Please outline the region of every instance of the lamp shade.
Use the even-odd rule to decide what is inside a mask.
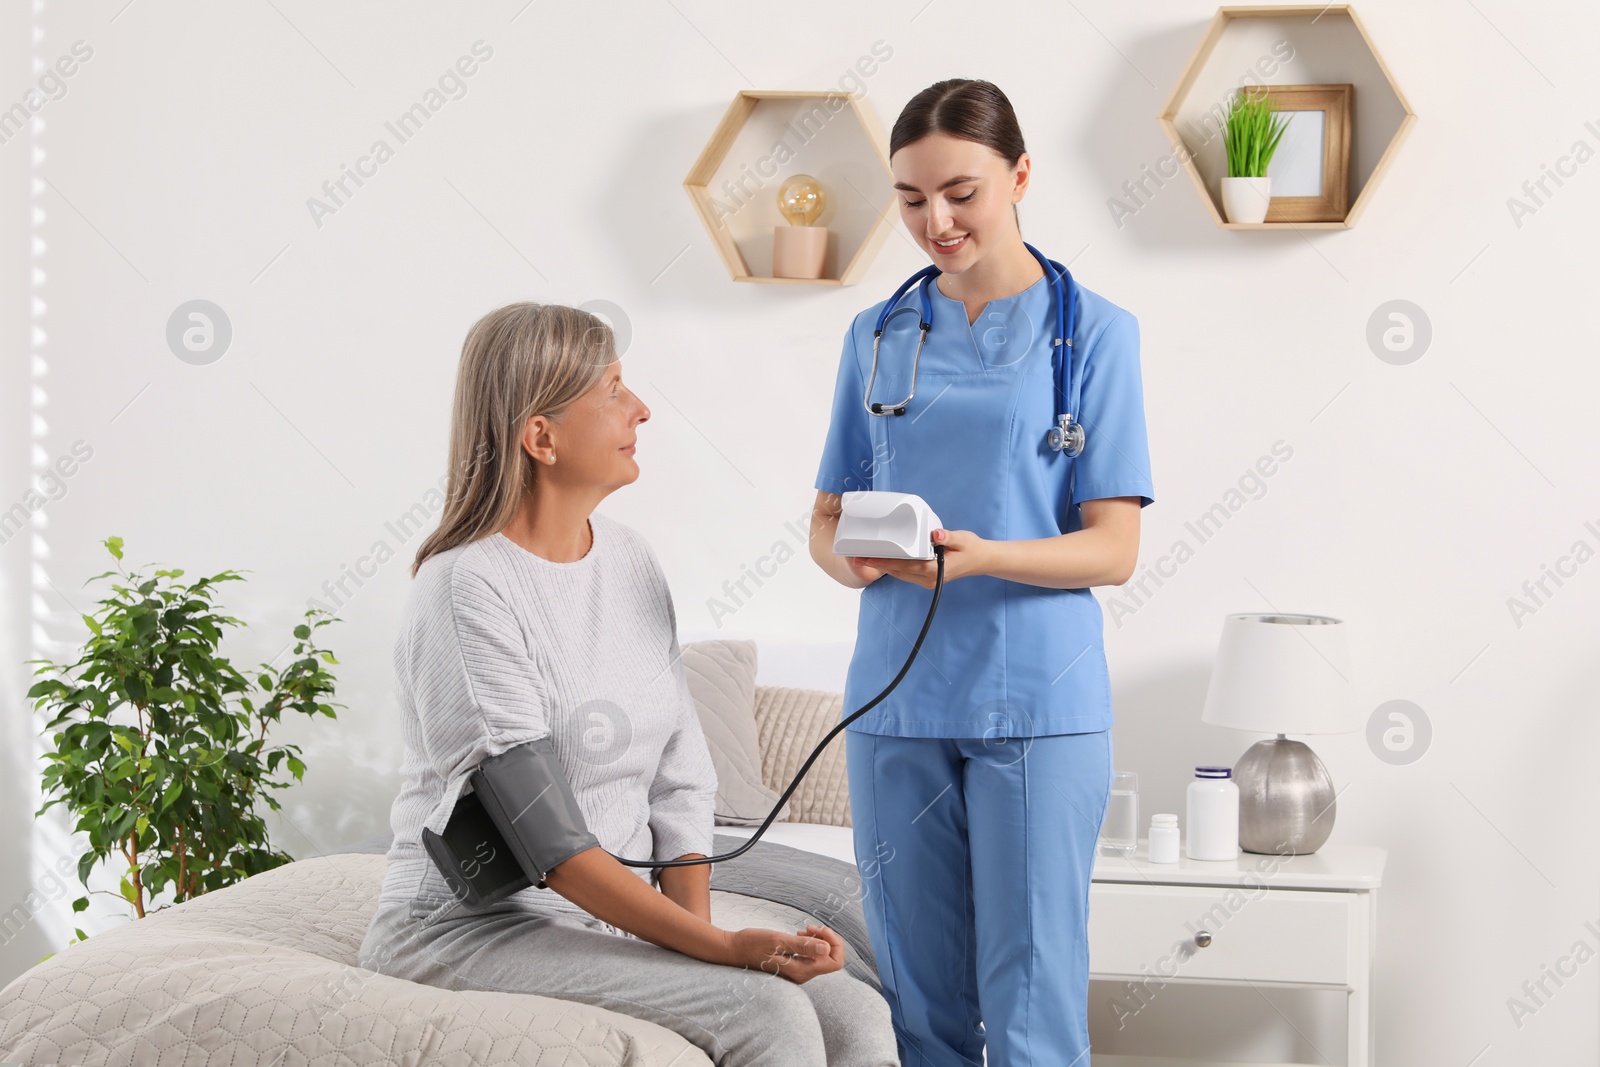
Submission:
[[[1351,732],[1359,727],[1354,714],[1346,628],[1342,620],[1318,615],[1272,613],[1226,615],[1201,721],[1244,731],[1278,734],[1321,734]]]

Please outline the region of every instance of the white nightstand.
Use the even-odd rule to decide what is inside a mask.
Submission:
[[[1275,856],[1242,852],[1234,861],[1196,861],[1184,857],[1174,864],[1150,864],[1146,840],[1140,839],[1134,858],[1096,858],[1090,890],[1089,931],[1090,978],[1143,985],[1153,993],[1163,982],[1287,986],[1346,990],[1349,1067],[1372,1067],[1374,1054],[1371,999],[1376,937],[1376,901],[1387,852],[1379,847],[1328,844],[1308,856]],[[1149,1067],[1193,1061],[1092,1054],[1094,1067]],[[1252,1067],[1290,1067],[1255,1063]]]

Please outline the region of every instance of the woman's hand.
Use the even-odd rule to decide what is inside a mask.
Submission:
[[[962,577],[986,573],[984,567],[985,551],[991,542],[970,531],[960,530],[947,530],[940,528],[932,532],[934,543],[945,546],[945,566],[944,577],[946,582]],[[850,567],[869,583],[885,573],[931,590],[936,583],[938,559],[919,560],[873,557],[847,557]]]
[[[734,966],[752,967],[776,974],[799,985],[816,976],[840,970],[845,963],[845,943],[839,935],[826,926],[812,924],[793,935],[770,929],[750,928],[728,932],[729,957],[726,962]]]
[[[866,563],[862,557],[845,557],[849,569],[863,585],[868,585],[880,578],[885,572]]]

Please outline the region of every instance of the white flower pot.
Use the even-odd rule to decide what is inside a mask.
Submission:
[[[1270,177],[1223,177],[1222,182],[1222,198],[1225,217],[1231,223],[1260,223],[1265,220],[1270,200]]]

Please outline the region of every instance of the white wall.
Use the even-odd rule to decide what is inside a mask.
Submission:
[[[323,631],[340,657],[340,720],[287,724],[275,737],[303,745],[308,772],[274,825],[278,845],[301,857],[382,831],[397,778],[389,652],[418,536],[402,542],[385,525],[420,502],[443,474],[450,391],[463,332],[484,311],[516,298],[620,304],[634,328],[625,373],[655,413],[640,435],[641,478],[601,507],[649,536],[671,577],[685,640],[716,633],[774,641],[850,639],[857,600],[798,555],[717,630],[707,602],[778,541],[809,505],[841,339],[852,316],[926,261],[897,228],[859,286],[836,289],[731,284],[680,183],[739,88],[825,89],[882,40],[894,53],[865,84],[886,130],[911,94],[948,75],[993,78],[1017,106],[1036,166],[1023,232],[1093,289],[1138,314],[1157,502],[1144,512],[1141,566],[1153,568],[1182,539],[1197,551],[1148,598],[1101,588],[1116,697],[1115,763],[1142,773],[1145,812],[1177,810],[1193,764],[1234,761],[1254,738],[1201,725],[1198,714],[1224,613],[1309,610],[1349,620],[1362,709],[1400,698],[1422,707],[1434,730],[1426,756],[1404,767],[1382,762],[1359,733],[1316,741],[1342,792],[1333,840],[1391,850],[1380,906],[1377,1042],[1383,1063],[1594,1063],[1600,870],[1592,840],[1600,564],[1580,565],[1533,614],[1514,621],[1507,602],[1580,543],[1600,546],[1600,476],[1593,453],[1595,231],[1600,164],[1583,166],[1534,213],[1514,222],[1506,200],[1582,141],[1600,148],[1592,6],[1383,2],[1357,8],[1421,119],[1360,225],[1346,232],[1240,233],[1216,229],[1186,179],[1171,182],[1119,229],[1106,201],[1169,150],[1154,119],[1214,9],[1210,4],[816,4],[800,26],[793,6],[722,3],[380,5],[142,3],[9,7],[0,105],[10,106],[39,75],[20,65],[31,16],[33,59],[51,64],[81,39],[94,49],[31,131],[43,160],[23,165],[24,138],[2,145],[6,358],[0,506],[80,439],[94,452],[22,535],[4,544],[6,781],[0,891],[8,911],[66,844],[59,820],[35,824],[17,740],[29,734],[22,655],[70,656],[98,591],[82,582],[112,564],[98,542],[120,534],[133,566],[249,570],[222,603],[250,625],[224,648],[240,666],[277,656],[309,600],[382,541],[399,551],[341,605],[342,623]],[[1179,1045],[1337,1063],[1344,1048],[1339,998],[1174,990],[1117,1033],[1095,989],[1097,1051]],[[481,39],[493,56],[337,213],[314,223],[305,203]],[[163,339],[169,314],[195,297],[220,304],[234,327],[227,355],[204,368],[176,360]],[[1406,367],[1379,361],[1364,339],[1373,310],[1393,298],[1416,302],[1432,323],[1431,348]],[[1280,440],[1294,455],[1203,545],[1187,529]],[[69,894],[0,949],[1,982],[71,937]],[[1518,1022],[1507,1004],[1582,943],[1586,961]],[[40,297],[48,371],[23,402],[31,337],[18,317]],[[92,932],[122,919],[99,897],[80,923]],[[41,255],[20,239],[35,205]]]

